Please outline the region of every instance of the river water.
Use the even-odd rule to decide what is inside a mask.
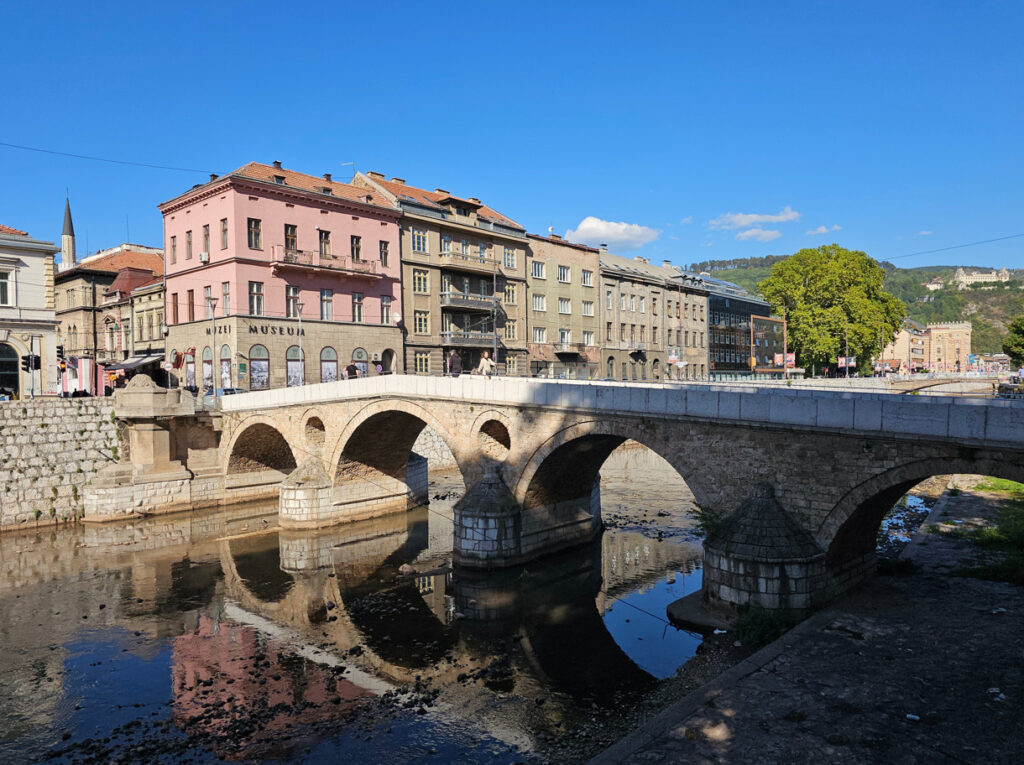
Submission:
[[[0,761],[185,762],[270,760],[313,761],[353,758],[360,762],[518,762],[547,760],[551,742],[588,734],[623,708],[638,704],[696,653],[702,638],[667,624],[665,605],[700,588],[700,541],[694,530],[692,494],[668,464],[646,449],[627,444],[611,456],[600,474],[605,533],[592,545],[513,570],[483,575],[451,570],[452,507],[464,489],[458,478],[432,476],[430,507],[320,532],[278,531],[273,506],[259,505],[214,513],[152,518],[126,525],[91,525],[0,535]]]

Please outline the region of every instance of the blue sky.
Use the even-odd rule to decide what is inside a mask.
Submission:
[[[288,168],[344,179],[356,166],[482,199],[535,232],[573,233],[591,243],[606,241],[618,253],[678,263],[783,253],[834,241],[906,267],[944,263],[1024,267],[1024,238],[915,257],[910,253],[1024,233],[1024,59],[1018,46],[1024,11],[1022,3],[905,2],[723,3],[325,3],[318,9],[275,3],[17,3],[0,0],[0,71],[5,72],[0,142],[114,159],[196,169],[182,172],[88,161],[0,146],[0,222],[51,240],[59,237],[65,189],[70,191],[80,252],[130,241],[160,245],[162,224],[156,205],[217,173],[254,161],[282,160]]]

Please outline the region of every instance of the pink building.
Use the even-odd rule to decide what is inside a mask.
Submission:
[[[398,208],[381,195],[362,188],[284,169],[278,161],[271,165],[252,163],[202,184],[159,206],[165,221],[167,355],[181,384],[205,388],[216,387],[255,389],[329,381],[343,377],[345,368],[354,365],[362,375],[397,371],[402,347]]]

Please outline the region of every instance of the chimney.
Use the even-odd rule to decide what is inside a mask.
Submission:
[[[215,181],[218,177],[216,173],[210,173],[209,176],[209,180],[210,182]]]
[[[549,236],[550,239],[557,240],[559,241],[563,239],[562,238],[559,234],[550,233]]]
[[[608,246],[606,243],[602,243],[600,244],[599,245],[599,250],[600,254],[606,255],[608,254],[607,247]]]
[[[470,197],[468,199],[470,202],[478,205],[482,203],[480,201],[478,198]]]
[[[276,160],[274,161],[273,162],[273,167],[276,169],[282,169],[282,164],[280,161]]]
[[[638,256],[634,256],[634,260],[637,262],[643,263],[645,264],[649,264],[649,259],[636,255]]]
[[[450,192],[444,189],[440,188],[435,188],[435,193],[444,194],[444,195],[448,195],[451,193]]]
[[[368,176],[372,178],[381,180],[385,180],[385,175],[382,173],[374,171],[368,171]]]
[[[392,182],[398,183],[403,185],[407,182],[403,179],[398,177],[392,177]]]
[[[662,265],[663,267],[668,269],[672,268],[672,264],[670,260],[664,259]]]
[[[330,182],[332,181],[332,177],[331,173],[325,173],[324,172],[323,177],[326,181]]]

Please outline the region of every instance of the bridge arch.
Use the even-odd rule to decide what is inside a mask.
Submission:
[[[231,440],[228,448],[224,450],[225,460],[223,467],[225,475],[270,471],[276,471],[286,475],[296,468],[297,463],[295,452],[288,440],[281,432],[273,418],[256,415],[245,419],[237,428]]]
[[[903,464],[878,474],[859,484],[846,493],[826,516],[814,535],[816,540],[826,552],[826,566],[832,573],[872,562],[877,533],[884,517],[906,492],[922,481],[937,475],[956,474],[976,474],[996,477],[1024,483],[1024,461],[1002,459],[997,455],[973,455],[969,449],[960,456],[924,459]]]

